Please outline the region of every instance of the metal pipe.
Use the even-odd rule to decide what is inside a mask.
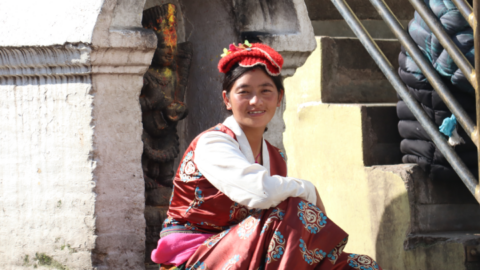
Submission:
[[[470,5],[467,1],[463,0],[452,0],[462,15],[466,20],[469,24],[472,29],[474,28],[475,20],[475,18],[472,7]]]
[[[476,79],[475,74],[475,70],[452,40],[446,32],[444,28],[438,20],[436,16],[429,7],[427,7],[423,0],[409,0],[409,1],[439,41],[444,48],[466,77],[474,88],[477,87]]]
[[[474,38],[475,56],[475,66],[477,67],[476,72],[477,79],[480,75],[479,66],[480,68],[480,36],[477,31],[478,31],[478,20],[480,12],[480,0],[473,0],[473,8],[475,20],[475,23],[473,27]],[[476,115],[477,127],[476,131],[477,137],[477,142],[480,141],[478,134],[478,128],[480,124],[480,91],[478,86],[475,88],[476,96]],[[475,194],[477,200],[480,201],[480,185],[477,183]],[[477,143],[477,154],[479,165],[479,178],[480,176],[480,147]],[[478,79],[476,83],[478,84]]]
[[[396,17],[383,0],[369,0],[383,19],[418,66],[441,98],[445,103],[450,111],[455,115],[459,123],[471,137],[475,130],[475,126],[474,123],[466,112],[453,96],[448,88],[444,83],[430,62],[419,49],[418,46],[406,31]],[[477,141],[474,141],[478,146]]]
[[[401,80],[391,64],[368,33],[345,1],[346,0],[332,0],[333,3],[353,31],[387,78],[400,96],[405,102],[411,111],[424,128],[441,152],[449,162],[467,187],[471,193],[475,195],[475,189],[477,185],[476,180],[465,165],[439,132],[437,127],[431,120],[416,100],[412,97],[407,88]],[[477,199],[480,204],[480,198]]]

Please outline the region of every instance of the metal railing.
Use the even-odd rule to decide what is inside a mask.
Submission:
[[[419,14],[475,89],[476,97],[476,125],[456,100],[433,67],[429,60],[425,57],[416,44],[383,0],[369,0],[374,7],[424,74],[430,83],[470,137],[477,147],[477,152],[480,154],[480,139],[478,128],[480,124],[480,103],[479,88],[477,78],[479,74],[471,65],[446,32],[431,10],[425,4],[423,0],[408,0]],[[399,77],[396,71],[351,9],[345,0],[331,0],[350,27],[400,96],[431,138],[469,190],[480,204],[480,189],[479,182],[473,175],[439,131],[438,128],[428,116]],[[473,29],[474,35],[475,57],[475,66],[480,68],[480,36],[476,32],[478,23],[477,22],[480,0],[473,0],[474,5],[473,9],[465,0],[452,0]],[[480,155],[478,160],[480,163]]]

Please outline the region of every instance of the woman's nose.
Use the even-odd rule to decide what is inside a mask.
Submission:
[[[250,105],[256,105],[261,104],[262,100],[260,96],[256,94],[253,94],[250,100]]]

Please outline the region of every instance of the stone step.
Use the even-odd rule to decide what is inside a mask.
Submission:
[[[476,231],[480,232],[480,206],[462,182],[457,180],[438,180],[434,181],[418,166],[414,165],[411,169],[406,171],[405,183],[408,188],[408,193],[411,217],[410,218],[410,234],[444,232],[459,232]]]
[[[432,182],[419,166],[414,164],[398,164],[400,165],[374,166],[365,168],[368,181],[370,198],[373,212],[381,213],[381,218],[371,225],[377,233],[375,248],[377,252],[377,260],[384,269],[423,269],[427,270],[456,269],[468,270],[473,269],[480,269],[480,256],[471,256],[472,249],[480,250],[480,208],[466,188],[458,180],[447,183]],[[447,194],[449,188],[453,194]]]
[[[330,0],[305,0],[310,19],[311,21],[330,20],[343,20],[343,18]],[[381,20],[380,16],[372,5],[368,0],[350,0],[352,1],[347,1],[352,10],[360,20]],[[399,20],[408,20],[413,19],[414,9],[408,0],[385,0],[385,2]]]
[[[469,270],[480,269],[480,231],[461,232],[439,231],[441,232],[429,233],[409,234],[404,244],[404,250],[413,250],[427,246],[440,246],[440,247],[448,245],[455,244],[463,246],[464,254],[458,254],[465,256],[464,261],[465,263],[463,269]]]
[[[355,35],[347,23],[343,20],[314,20],[316,21],[311,21],[315,36],[343,37],[356,37]],[[380,20],[361,20],[362,24],[373,39],[396,39],[396,37],[385,22]],[[405,29],[408,26],[409,20],[399,20]]]
[[[400,148],[401,139],[397,128],[398,118],[396,114],[396,103],[348,104],[329,104],[313,102],[300,103],[297,109],[297,118],[286,117],[287,134],[284,138],[285,144],[289,143],[293,149],[287,152],[287,156],[298,149],[303,149],[308,142],[331,143],[323,151],[331,152],[332,155],[336,155],[340,152],[348,153],[349,160],[363,166],[397,164],[401,163],[402,154]],[[291,108],[298,100],[292,100],[300,97],[288,96],[287,101],[287,107],[285,114],[290,114]],[[312,117],[317,117],[316,126],[304,125]],[[294,138],[301,136],[309,139],[299,141]],[[294,131],[290,132],[290,126],[299,126]],[[331,128],[336,125],[342,126],[335,128]],[[336,145],[341,143],[341,147]]]
[[[302,87],[307,84],[320,85],[319,94],[322,103],[392,103],[398,100],[394,89],[360,42],[357,38],[335,38],[322,36],[316,37],[317,47],[308,60],[310,64],[309,76],[304,78],[300,85]],[[378,45],[395,68],[398,68],[398,55],[400,51],[400,44],[394,40],[376,40]]]

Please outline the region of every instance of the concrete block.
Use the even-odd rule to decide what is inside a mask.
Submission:
[[[465,232],[472,231],[480,232],[480,205],[476,204],[439,204],[435,205],[415,205],[415,216],[412,217],[416,232],[420,233],[427,232],[434,232],[461,231]]]
[[[304,0],[307,7],[309,16],[311,20],[343,20],[343,18],[330,0]],[[347,1],[350,7],[360,20],[381,20],[380,16],[372,5],[368,0],[351,0]],[[385,2],[396,16],[400,20],[409,20],[413,18],[414,10],[411,4],[406,0],[385,0]]]
[[[314,31],[315,36],[345,37],[356,37],[348,24],[343,20],[313,20],[312,24]],[[385,22],[381,20],[361,20],[362,24],[373,39],[396,39],[396,37]],[[409,20],[401,20],[400,22],[405,28],[408,26]]]
[[[415,190],[415,201],[419,204],[477,204],[476,200],[464,184],[464,183],[457,179],[453,180],[440,180],[432,181],[424,171],[418,167],[413,173],[413,183]]]
[[[361,110],[362,116],[363,155],[363,161],[365,166],[392,164],[397,164],[401,163],[402,154],[400,151],[400,144],[401,138],[397,129],[398,118],[396,112],[396,104],[386,104],[382,105],[363,105]]]
[[[320,82],[321,100],[325,103],[382,103],[395,102],[398,100],[394,89],[368,53],[358,39],[354,38],[341,38],[317,37],[321,53],[320,60],[318,64]],[[400,51],[400,44],[394,40],[376,40],[377,44],[394,67],[398,69],[398,55]]]

